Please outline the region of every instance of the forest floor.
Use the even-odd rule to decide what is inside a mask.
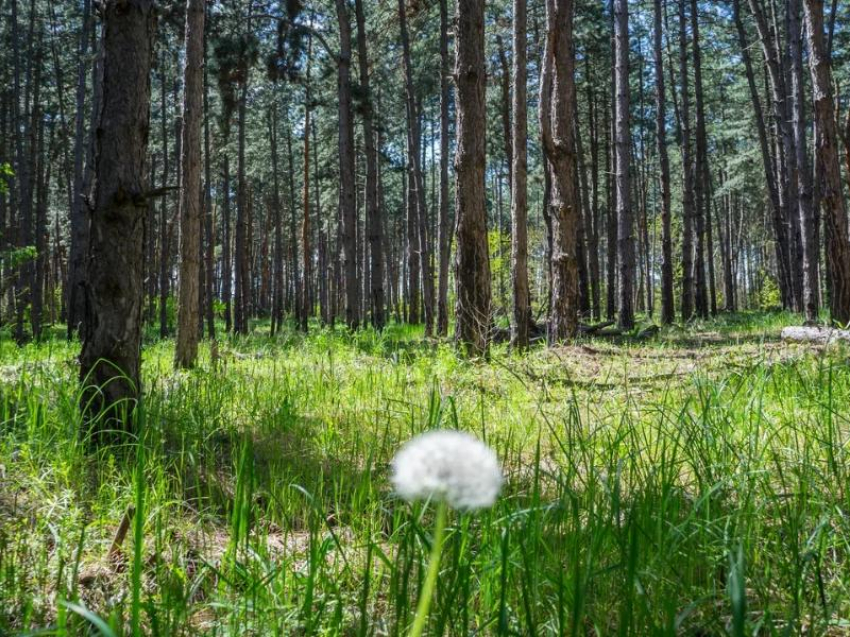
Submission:
[[[452,513],[428,635],[641,635],[850,634],[850,349],[782,343],[779,330],[796,319],[790,315],[741,313],[681,328],[671,326],[645,342],[591,338],[559,348],[536,347],[521,357],[497,346],[489,362],[461,361],[449,345],[423,341],[417,329],[392,325],[383,335],[314,329],[307,337],[289,330],[272,339],[262,323],[251,338],[223,340],[213,357],[205,344],[197,371],[173,371],[173,341],[148,339],[144,353],[144,431],[122,445],[94,452],[82,441],[75,359],[79,345],[57,338],[18,349],[4,334],[0,343],[0,634],[126,634],[132,624],[153,635],[404,635],[411,622],[429,551],[431,507],[403,503],[392,495],[387,465],[400,444],[422,430],[439,427],[470,430],[497,450],[507,481],[494,508],[473,514]]]

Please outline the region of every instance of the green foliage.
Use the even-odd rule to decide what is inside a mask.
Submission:
[[[778,283],[775,278],[762,269],[759,273],[759,278],[762,283],[759,295],[759,306],[768,309],[773,309],[781,307],[781,297]]]
[[[5,194],[8,190],[8,182],[14,174],[10,164],[6,163],[0,163],[0,194]]]
[[[24,246],[26,247],[14,248],[0,253],[0,263],[7,268],[16,268],[26,263],[34,260],[37,256],[37,251],[35,246]]]

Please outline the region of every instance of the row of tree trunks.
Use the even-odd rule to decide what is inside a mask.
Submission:
[[[141,321],[145,271],[153,281],[153,230],[155,212],[147,179],[160,168],[147,154],[155,17],[149,0],[109,0],[103,6],[102,58],[92,99],[95,109],[89,198],[83,152],[86,66],[79,65],[73,175],[67,174],[73,253],[83,247],[86,259],[70,266],[68,308],[72,331],[81,324],[84,340],[81,361],[84,406],[127,424],[126,412],[140,393]],[[318,305],[323,321],[332,325],[343,296],[347,326],[357,328],[365,311],[379,330],[384,325],[384,287],[388,282],[390,307],[408,301],[408,319],[418,322],[422,300],[426,336],[447,328],[444,258],[448,261],[448,168],[440,165],[439,286],[435,296],[424,166],[422,107],[414,90],[404,2],[398,8],[402,36],[407,120],[406,228],[398,223],[396,237],[407,231],[407,276],[392,265],[403,241],[385,242],[378,134],[372,116],[365,20],[360,0],[355,3],[360,88],[366,93],[363,126],[365,182],[357,185],[351,78],[351,28],[348,4],[337,0],[341,39],[338,66],[340,192],[338,217],[323,220],[309,77],[313,40],[309,37],[304,128],[301,254],[296,236],[291,131],[286,129],[290,179],[290,301],[304,330]],[[824,41],[823,0],[786,0],[785,31],[779,30],[759,0],[748,0],[763,48],[776,131],[773,147],[763,121],[756,126],[768,180],[783,302],[816,321],[819,304],[816,203],[824,208],[829,304],[833,320],[850,322],[850,242],[840,169],[829,43]],[[583,166],[575,81],[572,0],[546,0],[546,43],[541,66],[540,120],[544,154],[544,213],[547,225],[549,341],[555,344],[577,335],[579,312],[599,313],[599,269],[585,250],[598,245],[598,125],[596,109],[590,108],[591,167]],[[172,243],[180,245],[176,366],[194,365],[204,313],[213,334],[213,229],[210,134],[204,128],[205,192],[201,185],[201,120],[206,100],[203,60],[204,5],[198,0],[188,0],[182,110],[175,131],[169,129],[165,59],[161,71],[162,194],[179,184],[178,206],[163,195],[159,223],[160,333],[167,335]],[[768,250],[743,249],[744,221],[733,196],[713,197],[703,88],[698,2],[679,0],[679,92],[672,92],[683,165],[683,318],[716,312],[713,243],[715,220],[723,262],[726,309],[734,309],[739,266],[747,289],[757,288]],[[485,191],[486,85],[483,0],[458,1],[455,75],[457,88],[456,209],[456,340],[467,355],[487,355],[493,324]],[[12,0],[14,158],[16,171],[12,192],[16,221],[15,247],[36,247],[36,258],[20,266],[14,292],[15,336],[23,341],[25,309],[31,309],[31,331],[37,339],[43,323],[45,290],[58,276],[48,261],[48,195],[53,169],[61,150],[56,133],[43,115],[43,42],[35,2],[30,8],[28,57],[20,50],[16,0]],[[285,302],[283,221],[279,179],[277,106],[268,112],[274,190],[260,191],[246,175],[246,140],[249,69],[247,62],[237,82],[237,152],[235,241],[231,250],[230,177],[227,153],[223,153],[222,296],[229,329],[232,303],[234,333],[248,333],[250,317],[270,311],[274,329],[280,329]],[[612,120],[600,126],[610,151],[608,270],[609,314],[617,314],[620,331],[634,328],[636,297],[652,310],[651,243],[648,231],[648,171],[636,172],[630,184],[629,21],[627,0],[613,0]],[[526,0],[514,0],[513,104],[508,112],[509,85],[502,86],[511,200],[513,302],[511,339],[516,348],[527,347],[532,328],[527,267]],[[656,0],[654,19],[657,115],[662,227],[662,320],[673,321],[671,190],[666,145],[661,2]],[[801,7],[804,11],[813,99],[818,183],[814,184],[807,150]],[[448,155],[448,84],[442,68],[440,120],[442,160]],[[635,219],[640,223],[641,278],[636,292]],[[753,104],[759,103],[750,59],[743,57]],[[85,13],[79,49],[87,51],[90,15]],[[735,3],[736,29],[743,49],[747,35]],[[447,61],[447,14],[442,17],[441,49]],[[174,133],[177,163],[171,170],[168,138]],[[365,209],[365,228],[359,227],[358,210]],[[507,56],[502,52],[503,80],[507,80]],[[406,294],[392,288],[401,280],[407,284]],[[495,179],[500,207],[502,178]],[[647,154],[643,137],[637,152]],[[787,55],[779,42],[786,34]]]

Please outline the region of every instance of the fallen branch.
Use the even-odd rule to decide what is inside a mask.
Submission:
[[[613,320],[609,320],[596,324],[579,324],[579,332],[585,334],[594,334],[605,328],[609,327],[615,324]]]
[[[135,512],[135,509],[131,504],[125,511],[114,536],[108,554],[109,561],[117,567],[121,566],[123,561],[122,558],[121,548],[126,537]]]
[[[845,330],[823,327],[810,327],[796,326],[783,328],[781,334],[782,341],[822,344],[824,345],[836,342],[846,342],[850,343],[850,330]]]

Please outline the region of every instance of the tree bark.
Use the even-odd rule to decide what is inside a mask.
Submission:
[[[530,311],[528,273],[527,206],[527,15],[526,0],[513,0],[513,87],[512,118],[511,213],[511,270],[513,289],[513,309],[511,319],[511,346],[520,350],[529,347]]]
[[[284,305],[284,279],[283,266],[284,262],[283,247],[283,222],[282,205],[280,194],[278,147],[278,113],[276,105],[271,105],[268,119],[270,148],[272,167],[272,213],[274,220],[273,288],[273,294],[271,320],[271,330],[272,336],[280,331],[283,323]]]
[[[833,82],[832,77],[831,58],[824,42],[823,0],[805,0],[804,4],[814,107],[817,164],[820,169],[819,200],[822,207],[826,231],[827,268],[831,285],[829,292],[830,312],[832,320],[844,326],[850,322],[850,239],[848,235],[847,211],[842,189],[838,151],[835,112],[832,90]]]
[[[770,86],[773,114],[777,132],[779,150],[775,155],[779,205],[774,211],[773,223],[776,239],[780,289],[784,308],[794,309],[797,297],[795,268],[795,257],[791,245],[793,235],[789,226],[792,210],[797,217],[797,197],[796,154],[790,114],[787,109],[785,73],[779,51],[779,45],[760,0],[749,0],[749,4],[756,22]]]
[[[656,138],[660,169],[659,182],[662,224],[662,265],[661,294],[661,321],[665,324],[673,323],[675,318],[671,216],[672,218],[671,199],[670,169],[666,138],[666,101],[663,65],[662,20],[662,0],[654,0],[654,52],[656,95]]]
[[[409,256],[413,266],[418,264],[418,270],[421,275],[423,310],[426,337],[433,333],[434,324],[433,309],[433,279],[431,271],[423,172],[421,161],[421,130],[418,107],[415,94],[406,11],[404,0],[399,0],[398,9],[405,83],[405,90],[409,171],[410,173],[408,186],[411,198],[409,211],[410,217],[409,222],[416,226],[409,234],[409,249],[418,254]],[[412,266],[410,276],[419,276]]]
[[[363,101],[362,119],[366,170],[365,195],[366,217],[366,231],[369,248],[369,306],[372,324],[378,330],[382,330],[386,322],[385,305],[383,238],[381,211],[378,200],[378,155],[375,143],[374,119],[374,104],[371,91],[366,28],[363,0],[355,0],[355,8],[358,33],[357,37],[360,85]]]
[[[599,230],[600,226],[599,205],[599,139],[598,114],[594,84],[591,74],[591,66],[589,57],[585,57],[588,78],[586,80],[590,143],[590,163],[591,193],[588,241],[588,256],[591,291],[591,314],[597,320],[601,318],[601,292]]]
[[[339,126],[338,137],[339,169],[339,206],[342,219],[342,249],[344,278],[346,323],[351,330],[357,329],[360,321],[360,291],[357,274],[357,212],[355,200],[355,165],[353,119],[350,75],[351,55],[351,24],[346,0],[336,0],[336,7],[339,29],[340,49],[337,61],[338,78],[337,87]]]
[[[574,337],[578,329],[578,239],[580,215],[577,187],[577,164],[574,122],[575,115],[574,108],[575,101],[572,0],[548,0],[547,5],[547,36],[551,41],[544,54],[550,56],[549,67],[552,73],[549,119],[542,128],[543,140],[549,160],[552,190],[549,204],[552,244],[551,268],[552,276],[550,311],[549,342],[555,344]]]
[[[462,352],[471,356],[486,356],[489,352],[489,343],[491,319],[491,286],[485,198],[486,74],[484,47],[484,0],[458,0],[456,18],[457,32],[455,72],[457,91],[457,115],[456,126],[457,144],[455,158],[456,186],[455,190],[457,250],[455,264],[456,294],[456,340]]]
[[[169,196],[163,195],[161,199],[160,230],[159,293],[159,305],[160,339],[168,336],[168,324],[167,301],[169,292],[170,240],[168,210]],[[170,178],[168,145],[167,112],[166,65],[164,53],[161,58],[160,80],[161,96],[161,126],[163,161],[162,188],[168,188]]]
[[[175,367],[187,369],[194,367],[197,359],[198,343],[199,290],[201,262],[200,248],[201,244],[201,122],[203,115],[203,74],[205,10],[203,0],[188,0],[186,9],[183,107],[182,118],[182,181],[180,185],[180,278],[175,356]]]
[[[307,332],[309,317],[312,312],[311,283],[312,270],[311,266],[310,189],[309,185],[310,167],[310,147],[311,113],[310,70],[312,59],[312,38],[308,38],[307,64],[305,79],[305,102],[303,159],[302,220],[301,230],[302,246],[302,271],[301,304],[299,308],[299,325],[302,331]]]
[[[451,234],[449,215],[449,178],[448,174],[449,156],[449,113],[450,85],[449,81],[450,65],[448,47],[448,0],[440,0],[440,158],[438,240],[438,258],[439,262],[438,283],[437,336],[446,336],[448,331],[448,287]]]
[[[616,169],[617,204],[617,220],[618,228],[617,247],[620,276],[618,303],[618,324],[620,329],[631,329],[634,325],[633,289],[635,268],[634,227],[631,205],[630,176],[629,65],[628,0],[614,0],[615,15],[616,115],[615,119],[617,164]]]
[[[800,0],[787,0],[789,52],[791,60],[791,75],[794,141],[797,167],[798,213],[803,261],[802,266],[803,281],[802,290],[803,308],[807,322],[817,322],[819,305],[818,247],[816,239],[817,223],[813,202],[813,188],[807,141],[805,106],[806,102],[803,69],[801,8]]]
[[[72,203],[70,218],[70,242],[67,289],[67,333],[68,339],[81,332],[81,321],[85,313],[84,296],[81,291],[85,281],[85,257],[87,248],[89,221],[84,209],[85,197],[83,190],[83,164],[85,137],[86,62],[91,26],[91,0],[84,0],[82,22],[80,36],[76,96],[76,104],[74,150],[73,160],[74,164]]]
[[[694,211],[693,168],[691,154],[691,136],[688,53],[686,5],[685,0],[679,0],[679,17],[680,71],[681,97],[680,111],[681,147],[683,176],[682,213],[683,217],[682,256],[682,293],[681,310],[683,322],[693,318],[695,298],[694,277],[693,225]]]
[[[210,143],[210,121],[212,114],[209,106],[208,93],[208,82],[206,46],[204,46],[203,99],[204,119],[204,168],[205,172],[204,197],[204,207],[203,211],[205,243],[206,250],[204,254],[204,271],[205,303],[204,310],[207,326],[207,334],[210,339],[215,339],[215,324],[214,303],[215,299],[214,286],[214,268],[215,248],[213,203],[212,196],[212,157]]]
[[[247,334],[249,330],[249,310],[251,285],[249,259],[250,243],[248,238],[249,228],[249,197],[246,172],[245,147],[246,143],[248,72],[247,67],[240,78],[239,86],[238,111],[237,152],[236,225],[234,254],[235,258],[235,299],[234,330],[235,334]]]
[[[709,315],[708,284],[706,267],[707,207],[708,198],[707,189],[707,139],[703,93],[701,53],[699,38],[699,25],[698,4],[696,0],[691,0],[691,21],[693,56],[694,101],[695,111],[695,155],[693,168],[694,214],[694,225],[696,244],[694,265],[695,287],[695,308],[698,316],[704,318]]]
[[[223,210],[222,219],[223,230],[222,247],[222,300],[224,307],[225,331],[229,334],[233,329],[232,319],[233,315],[232,306],[233,272],[233,261],[231,251],[232,242],[231,205],[231,181],[229,156],[225,148],[222,160],[222,206]],[[226,138],[224,146],[226,147]]]
[[[130,414],[140,394],[142,280],[144,227],[147,208],[146,160],[151,89],[150,78],[153,38],[156,24],[152,1],[148,0],[108,0],[104,6],[102,83],[103,89],[95,147],[95,171],[97,176],[93,195],[92,222],[87,264],[88,282],[85,333],[80,360],[84,390],[81,404],[86,415],[104,414],[105,418],[92,421],[97,428],[93,439],[98,443],[108,429],[132,429]]]

